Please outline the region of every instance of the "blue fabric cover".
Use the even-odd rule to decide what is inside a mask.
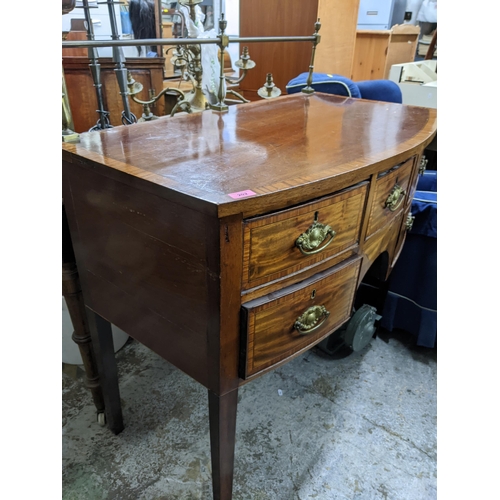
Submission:
[[[361,95],[357,85],[351,80],[345,77],[338,75],[334,75],[322,73],[313,73],[313,81],[311,86],[315,91],[349,97],[361,98]],[[305,72],[294,78],[287,84],[286,89],[288,94],[292,94],[300,92],[306,86],[309,73]]]
[[[411,209],[412,214],[415,218],[412,229],[408,234],[399,258],[389,278],[387,295],[382,313],[381,326],[390,331],[396,328],[404,330],[416,336],[417,340],[417,345],[432,348],[436,346],[437,329],[437,171],[420,176],[417,187],[436,188],[434,191],[428,190],[417,190],[413,199]]]
[[[419,176],[416,189],[420,191],[429,191],[437,193],[437,170],[426,170],[423,174]]]
[[[348,78],[335,74],[313,73],[313,81],[311,86],[315,91],[342,96],[397,103],[402,103],[402,93],[399,87],[395,82],[388,80],[375,80],[355,82]],[[307,84],[308,72],[305,72],[290,81],[287,85],[286,89],[288,94],[300,92]]]
[[[402,93],[400,87],[394,82],[390,80],[373,80],[356,82],[357,85],[362,98],[364,99],[388,102],[397,103],[402,103]]]
[[[437,193],[426,191],[416,191],[412,203],[411,212],[415,218],[411,232],[408,234],[416,234],[433,238],[437,238]]]
[[[396,329],[401,329],[415,336],[417,345],[433,349],[436,345],[437,331],[437,309],[436,264],[437,258],[436,239],[408,234],[405,246],[393,271],[390,278],[390,287],[385,300],[380,326],[389,331]]]

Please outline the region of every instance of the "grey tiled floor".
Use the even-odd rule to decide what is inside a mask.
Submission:
[[[436,351],[415,347],[411,336],[400,332],[394,334],[382,333],[363,351],[338,360],[327,359],[312,351],[240,388],[235,459],[234,500],[321,500],[325,499],[388,500],[436,500]],[[63,370],[63,500],[132,499],[145,500],[212,499],[207,394],[203,387],[135,341],[130,341],[117,354],[125,430],[116,437],[95,422],[95,409],[81,379],[81,368],[66,366]]]

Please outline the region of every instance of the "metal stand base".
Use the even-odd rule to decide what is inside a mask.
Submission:
[[[77,133],[73,132],[74,133],[67,134],[63,134],[62,137],[62,142],[70,143],[73,142],[78,142],[80,137],[81,136]]]
[[[210,104],[208,105],[209,109],[216,110],[214,111],[224,112],[228,111],[229,107],[227,104],[222,103],[218,103],[216,104]]]

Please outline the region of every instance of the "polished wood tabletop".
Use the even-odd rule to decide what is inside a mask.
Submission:
[[[215,209],[220,216],[242,213],[248,217],[268,208],[278,196],[285,194],[295,203],[315,192],[318,196],[330,192],[334,183],[337,188],[342,185],[341,176],[363,170],[366,176],[379,169],[381,162],[396,162],[431,139],[437,127],[436,109],[404,106],[392,103],[368,101],[317,93],[310,96],[300,94],[254,103],[250,106],[231,106],[226,114],[209,111],[201,113],[164,118],[132,127],[119,127],[100,133],[82,134],[80,144],[63,144],[64,159],[71,162],[73,154],[78,156],[78,162],[89,160],[192,198],[184,202],[213,214]],[[229,195],[249,190],[256,195],[236,200]],[[296,192],[300,186],[302,197]],[[345,185],[350,183],[346,176]]]

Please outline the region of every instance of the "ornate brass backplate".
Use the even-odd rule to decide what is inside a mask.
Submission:
[[[406,220],[405,226],[407,231],[411,231],[415,218],[411,213],[409,213]]]
[[[385,203],[385,208],[387,208],[391,211],[395,211],[400,207],[403,202],[406,191],[400,186],[396,183],[389,195]]]
[[[296,240],[295,244],[304,255],[311,255],[322,251],[332,242],[336,233],[329,225],[325,225],[317,221],[317,213],[312,225],[308,228],[306,232],[300,235]],[[320,246],[326,239],[329,235],[330,237],[329,241],[321,247]]]
[[[326,319],[330,315],[329,311],[322,304],[321,306],[313,306],[308,308],[302,315],[298,317],[294,324],[294,329],[298,331],[299,334],[305,335],[310,333],[314,330],[321,326]]]
[[[428,159],[427,159],[424,154],[421,159],[419,167],[419,172],[418,170],[419,175],[423,175],[423,174],[426,170],[427,165],[428,163]]]

